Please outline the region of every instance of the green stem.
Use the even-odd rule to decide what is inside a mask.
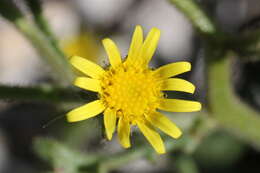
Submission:
[[[3,86],[4,85],[0,86],[0,99],[17,100],[35,100],[39,101],[58,102],[79,102],[79,98],[76,97],[77,93],[73,90],[72,89],[60,88],[56,88],[49,85],[44,85],[36,87],[17,87]]]
[[[57,72],[56,77],[57,81],[62,85],[66,86],[71,84],[73,77],[73,73],[69,64],[66,58],[66,57],[60,55],[53,46],[45,35],[36,27],[32,24],[28,22],[25,18],[20,18],[16,20],[15,19],[15,24],[20,31],[29,39],[34,47],[38,50],[40,55],[50,64],[53,70]]]
[[[65,57],[64,53],[62,52],[58,46],[58,44],[55,36],[51,30],[51,29],[46,19],[43,14],[42,5],[42,1],[40,0],[27,0],[24,2],[26,2],[32,13],[35,23],[42,32],[47,36],[49,40],[52,45],[60,55],[61,56]]]
[[[35,15],[34,18],[35,21],[38,26],[42,31],[48,38],[53,47],[54,47],[59,55],[65,57],[65,55],[61,49],[59,47],[58,40],[57,42],[56,37],[51,30],[48,23],[42,14],[37,14],[39,15]]]
[[[234,93],[232,85],[231,83],[230,68],[231,57],[225,58],[220,61],[210,64],[209,71],[209,102],[212,115],[218,122],[223,128],[232,133],[243,139],[250,144],[251,144],[260,150],[260,118],[259,113],[257,113],[251,108],[247,105],[241,102]]]
[[[21,18],[23,15],[19,8],[16,5],[13,1],[9,0],[1,0],[0,3],[0,15],[2,16],[11,22],[13,22],[19,18]]]
[[[46,36],[46,33],[42,31],[28,20],[22,13],[20,9],[16,5],[13,1],[7,0],[0,0],[0,14],[15,25],[28,39],[47,63],[49,63],[56,75],[56,79],[60,85],[66,86],[71,84],[73,77],[73,73],[69,64],[65,56],[61,53],[56,45],[52,40],[53,38],[49,39],[50,35]],[[38,0],[30,0],[31,4],[37,4],[33,9],[35,13],[41,11],[41,7]]]
[[[169,0],[170,3],[174,4],[176,8],[180,10],[191,22],[196,29],[203,34],[209,35],[214,34],[215,34],[217,30],[215,25],[205,13],[194,0]]]

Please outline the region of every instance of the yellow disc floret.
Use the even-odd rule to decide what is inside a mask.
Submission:
[[[115,69],[112,68],[105,73],[101,83],[102,91],[100,94],[101,99],[109,108],[117,111],[117,116],[123,116],[131,123],[135,124],[135,120],[144,118],[144,115],[150,112],[155,110],[158,105],[158,100],[162,95],[158,84],[158,80],[153,74],[152,70],[148,69],[143,69],[130,66],[126,66],[123,64]]]

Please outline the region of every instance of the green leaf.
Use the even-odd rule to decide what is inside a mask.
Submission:
[[[85,165],[92,164],[96,163],[96,162],[98,158],[97,156],[89,155],[86,152],[83,156],[83,154],[78,152],[71,149],[67,146],[53,139],[49,138],[36,138],[34,142],[34,148],[38,155],[44,159],[52,164],[54,170],[61,170],[65,173],[77,173],[80,166]]]
[[[178,171],[176,172],[183,173],[198,173],[199,171],[195,162],[191,156],[186,155],[183,155],[179,156],[176,162],[176,167]]]
[[[235,95],[231,85],[230,62],[232,59],[229,57],[219,61],[218,61],[210,65],[209,70],[209,89],[210,113],[212,113],[213,118],[217,120],[220,126],[227,131],[239,137],[248,143],[252,145],[258,149],[260,149],[260,114],[255,111],[250,107],[244,103]]]

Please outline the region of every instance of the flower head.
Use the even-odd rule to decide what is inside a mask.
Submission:
[[[104,39],[103,44],[108,56],[111,66],[105,69],[83,58],[77,56],[71,57],[71,64],[86,75],[86,77],[77,77],[74,84],[80,88],[96,92],[98,93],[99,99],[82,106],[73,110],[67,114],[68,122],[74,122],[84,120],[95,116],[103,112],[104,116],[104,123],[107,137],[110,141],[114,132],[117,127],[119,141],[124,148],[130,147],[130,136],[131,126],[137,125],[140,130],[153,147],[159,153],[165,153],[165,148],[160,135],[156,132],[155,127],[161,130],[173,138],[177,138],[181,136],[181,130],[165,116],[157,111],[157,109],[173,112],[187,112],[198,111],[202,108],[199,102],[177,99],[169,99],[164,95],[163,91],[180,91],[189,93],[193,93],[195,89],[193,84],[185,80],[178,78],[169,78],[191,70],[191,66],[189,62],[178,62],[165,65],[155,70],[153,70],[147,66],[155,51],[160,35],[160,31],[156,28],[152,28],[144,42],[143,40],[143,34],[141,26],[136,26],[133,36],[128,55],[126,59],[122,60],[119,50],[113,41],[109,39]]]
[[[97,57],[99,54],[100,50],[100,46],[99,46],[97,37],[92,33],[88,32],[82,32],[84,33],[80,33],[72,37],[62,40],[61,45],[63,49],[63,50],[68,57],[70,57],[73,55],[77,55],[88,59],[89,60],[96,62],[98,62],[98,58]]]

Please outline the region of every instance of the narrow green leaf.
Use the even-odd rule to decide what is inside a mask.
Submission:
[[[234,93],[231,83],[230,64],[231,59],[230,57],[214,63],[209,67],[209,98],[211,111],[212,115],[224,129],[239,137],[244,140],[248,143],[254,146],[258,149],[260,149],[260,114],[255,111],[250,107],[241,101]]]

